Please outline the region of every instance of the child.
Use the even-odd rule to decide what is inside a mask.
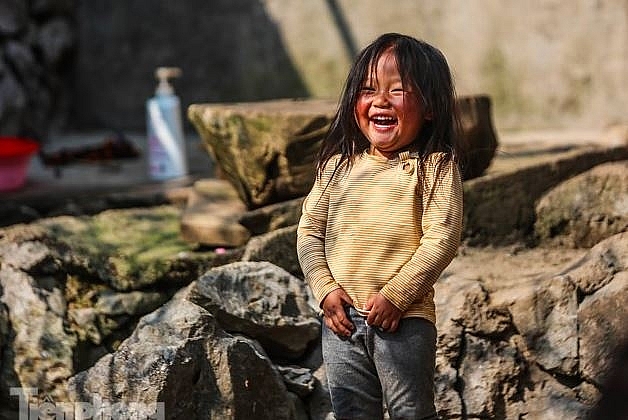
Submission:
[[[462,225],[462,184],[458,166],[457,123],[453,81],[445,58],[440,51],[426,43],[404,35],[391,33],[382,35],[360,53],[350,70],[339,106],[320,151],[315,184],[304,202],[298,230],[297,250],[302,270],[323,311],[322,347],[333,409],[337,419],[382,419],[384,402],[391,419],[436,419],[434,400],[434,378],[436,342],[434,293],[433,284],[455,255],[460,241]]]

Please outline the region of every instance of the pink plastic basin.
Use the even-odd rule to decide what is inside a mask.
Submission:
[[[24,185],[31,157],[39,150],[39,144],[32,140],[23,138],[11,137],[4,137],[0,136],[0,191],[8,191],[18,189]]]

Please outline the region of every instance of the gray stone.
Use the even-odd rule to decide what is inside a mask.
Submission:
[[[310,370],[306,368],[295,366],[276,366],[279,372],[282,376],[288,390],[296,394],[301,398],[304,398],[308,396],[313,392],[315,385],[315,380]]]
[[[7,60],[15,70],[20,79],[24,82],[27,89],[37,87],[39,85],[35,83],[42,75],[44,70],[40,64],[37,61],[33,50],[23,43],[15,41],[8,41],[5,45],[5,56]]]
[[[560,275],[567,275],[572,282],[586,295],[592,294],[610,282],[617,273],[628,270],[628,232],[623,232],[601,242],[590,249],[583,257],[576,260],[569,264],[561,271]]]
[[[187,201],[181,216],[181,236],[188,242],[210,247],[238,247],[246,244],[251,236],[251,232],[239,222],[240,217],[246,210],[244,203],[240,200],[235,190],[227,181],[218,179],[202,179],[195,182],[192,189],[187,195]]]
[[[239,222],[249,230],[254,235],[259,235],[282,228],[298,224],[301,214],[304,197],[294,199],[262,207],[258,209],[245,212],[240,217]]]
[[[259,341],[270,355],[282,358],[295,359],[301,357],[312,341],[319,338],[320,326],[315,310],[309,305],[309,295],[305,283],[279,267],[267,262],[236,262],[209,270],[195,282],[188,299],[198,304],[214,314],[224,329],[229,332],[243,334]]]
[[[151,312],[156,309],[167,301],[169,296],[159,292],[132,291],[127,293],[101,293],[98,297],[94,305],[94,311],[112,316],[123,315],[142,315]]]
[[[628,332],[626,328],[626,320],[628,320],[628,271],[623,271],[616,274],[610,282],[592,295],[584,298],[578,310],[580,369],[583,377],[598,385],[602,384],[604,379],[611,373],[613,358],[613,351],[628,340]]]
[[[154,416],[157,409],[168,418],[273,419],[292,419],[295,409],[287,395],[287,391],[280,376],[256,343],[243,337],[235,337],[223,332],[210,313],[185,299],[176,298],[160,309],[143,317],[132,335],[112,354],[106,355],[91,368],[73,377],[67,384],[72,401],[91,401],[96,395],[119,408],[119,416]]]
[[[519,293],[510,308],[514,324],[517,330],[523,337],[533,360],[541,366],[544,370],[560,374],[573,376],[577,373],[578,363],[578,330],[577,313],[578,309],[577,292],[575,285],[565,276],[556,276],[549,279],[539,279],[536,285],[531,284],[525,292]]]
[[[308,397],[308,410],[311,420],[335,420],[329,394],[329,390],[327,384],[327,380],[325,366],[322,365],[312,373],[315,380],[313,393]]]
[[[36,44],[39,49],[43,54],[44,63],[50,69],[55,69],[70,55],[74,48],[76,42],[74,29],[69,19],[61,17],[55,17],[47,22],[39,28]]]
[[[2,0],[0,3],[0,35],[13,35],[24,29],[28,21],[28,3],[18,0]]]
[[[521,355],[517,346],[505,341],[489,341],[470,335],[465,335],[464,355],[459,369],[459,373],[465,410],[464,416],[484,418],[505,418],[505,407],[515,398],[519,392],[520,381],[525,368]]]
[[[64,316],[66,304],[63,294],[63,284],[54,279],[50,278],[46,287],[40,287],[32,277],[12,265],[3,263],[0,269],[0,285],[2,289],[0,301],[7,309],[10,332],[6,337],[10,337],[3,349],[3,361],[0,372],[0,390],[2,394],[0,401],[9,398],[8,387],[26,387],[37,388],[58,401],[66,401],[66,396],[58,386],[74,374],[74,351],[77,341],[76,335],[66,329]]]
[[[297,225],[287,227],[278,229],[265,234],[259,235],[252,238],[247,243],[242,257],[242,261],[267,261],[282,268],[295,276],[303,277],[302,271],[300,266],[296,252],[296,233]]]
[[[179,288],[195,280],[199,274],[214,264],[216,258],[229,261],[229,255],[217,255],[211,252],[197,253],[180,237],[180,210],[172,206],[157,206],[149,208],[139,208],[120,210],[108,210],[90,218],[78,218],[65,216],[40,220],[38,224],[44,231],[46,237],[55,237],[61,248],[65,248],[64,258],[68,259],[68,264],[85,267],[91,275],[99,279],[114,289],[123,292],[154,287],[169,289]]]
[[[526,418],[544,420],[562,420],[566,419],[581,420],[587,419],[591,406],[585,403],[578,396],[577,390],[561,383],[553,376],[541,370],[532,363],[528,368],[529,381],[535,385],[528,387],[522,387],[521,403],[515,403],[510,407],[506,407],[506,415],[500,418],[513,419]]]
[[[463,292],[463,304],[459,317],[451,320],[464,328],[465,332],[473,335],[495,339],[506,338],[512,327],[512,323],[511,316],[507,307],[497,307],[491,304],[488,292],[482,287],[480,283],[476,283],[471,287]]]
[[[6,67],[1,59],[0,61],[0,98],[3,102],[3,106],[0,110],[0,124],[3,134],[8,135],[18,135],[21,130],[21,118],[26,106],[28,99],[23,86],[21,86],[12,71]]]

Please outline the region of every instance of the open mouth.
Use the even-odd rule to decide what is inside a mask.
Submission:
[[[371,121],[376,127],[380,127],[385,128],[393,126],[397,124],[397,119],[393,117],[383,116],[372,116]]]

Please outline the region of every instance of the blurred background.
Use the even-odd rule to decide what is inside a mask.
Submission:
[[[391,3],[374,0],[125,0],[103,2],[71,0],[0,0],[0,134],[28,136],[44,143],[63,133],[118,130],[141,133],[145,128],[145,102],[155,91],[154,69],[159,66],[178,66],[183,75],[173,83],[181,100],[183,115],[191,103],[255,101],[276,98],[338,98],[351,61],[357,52],[379,34],[390,31],[406,33],[433,43],[445,53],[453,70],[459,94],[489,94],[493,101],[494,122],[498,133],[521,130],[596,130],[628,120],[628,0],[537,0],[510,2],[495,0],[397,0]],[[193,133],[193,127],[186,121],[185,132]]]

